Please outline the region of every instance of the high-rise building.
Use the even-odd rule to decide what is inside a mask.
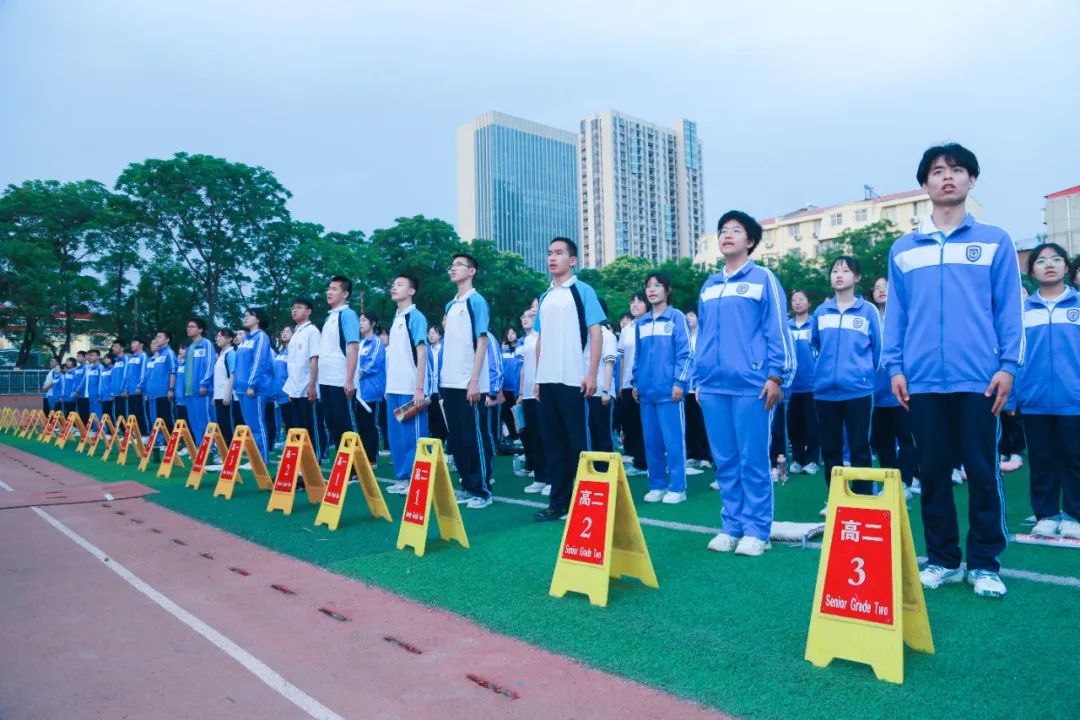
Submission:
[[[497,112],[488,112],[459,127],[457,137],[458,215],[458,233],[464,240],[491,239],[500,250],[521,254],[529,267],[546,272],[546,249],[553,237],[562,236],[578,242],[579,224],[576,172],[577,162],[577,136],[573,133]]]
[[[1046,195],[1046,206],[1044,212],[1044,220],[1046,227],[1046,241],[1057,243],[1067,250],[1071,257],[1075,256],[1080,250],[1080,185]]]
[[[624,255],[644,257],[655,263],[682,257],[694,257],[698,239],[705,230],[705,216],[701,145],[694,121],[682,120],[673,130],[611,110],[586,117],[581,121],[579,142],[582,260],[584,267],[601,267]]]

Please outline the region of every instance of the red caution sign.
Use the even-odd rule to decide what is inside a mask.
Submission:
[[[340,505],[342,498],[344,486],[348,479],[349,463],[352,450],[338,452],[331,473],[326,492],[324,495],[323,502],[335,506]]]
[[[589,481],[581,480],[578,485],[576,500],[571,509],[566,530],[561,555],[565,559],[602,566],[605,558],[605,546],[608,512],[608,504],[611,500],[610,486],[607,482]]]
[[[298,469],[299,448],[295,446],[286,446],[279,466],[273,491],[283,493],[293,493]]]
[[[820,609],[823,614],[889,625],[894,623],[891,515],[889,510],[841,506],[837,508]]]
[[[428,497],[432,467],[430,462],[424,461],[417,461],[414,466],[402,521],[421,526],[425,524],[428,505]]]

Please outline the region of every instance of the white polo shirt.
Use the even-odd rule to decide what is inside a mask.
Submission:
[[[358,317],[354,311],[344,305],[338,308],[331,309],[322,328],[319,352],[319,365],[318,384],[343,388],[346,379],[347,357],[342,348],[354,343],[359,344],[360,339]]]
[[[516,351],[522,359],[522,386],[519,390],[521,396],[527,399],[532,399],[536,380],[536,369],[537,365],[536,346],[539,335],[534,331],[530,331],[523,339],[522,345]]]
[[[576,283],[582,301],[587,328],[602,321],[603,315],[593,290],[586,284],[578,281],[577,276],[572,276],[560,286],[552,285],[541,297],[537,318],[541,346],[536,375],[537,384],[561,384],[576,387],[585,379],[591,347],[591,336],[588,335],[583,351],[581,340],[581,331],[577,307],[571,289]]]
[[[625,327],[620,334],[618,342],[620,351],[622,352],[622,360],[620,372],[619,385],[619,389],[631,389],[631,382],[636,352],[636,320]]]
[[[291,339],[287,347],[287,357],[288,375],[283,391],[291,398],[297,398],[306,397],[307,387],[311,380],[310,373],[310,358],[319,357],[321,344],[321,332],[310,322],[305,322],[295,328]]]
[[[453,389],[467,389],[473,372],[475,354],[474,339],[487,333],[488,318],[486,301],[473,288],[463,297],[456,297],[446,306],[446,321],[440,366],[440,386]],[[488,393],[490,383],[487,356],[485,352],[482,361],[483,365],[478,376],[479,392]],[[479,327],[474,328],[468,306],[471,302],[476,323]]]
[[[410,304],[407,308],[397,310],[389,332],[389,343],[386,350],[386,393],[391,394],[413,396],[417,385],[417,362],[414,358],[414,351],[419,360],[419,353],[427,351],[427,320],[414,305]],[[425,381],[425,393],[430,392]],[[430,376],[430,371],[425,374]]]

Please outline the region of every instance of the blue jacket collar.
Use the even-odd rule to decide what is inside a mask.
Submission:
[[[670,321],[674,321],[674,310],[670,305],[659,315],[655,317],[650,309],[640,319],[641,322],[647,321],[654,322],[663,320]]]
[[[1055,306],[1071,305],[1077,303],[1078,294],[1073,288],[1066,286],[1065,292],[1057,302]],[[1030,304],[1046,307],[1046,302],[1037,292],[1029,296],[1028,301]]]
[[[962,231],[970,229],[976,221],[972,214],[967,213],[962,221],[949,235],[945,240],[947,242],[954,241],[957,235]],[[938,242],[930,234],[923,232],[923,227],[921,226],[914,231],[917,240],[932,240]]]
[[[822,303],[821,307],[824,311],[839,313],[840,311],[834,297],[830,297],[826,301]],[[866,301],[864,299],[861,295],[857,295],[855,301],[855,302],[849,310],[861,310]]]

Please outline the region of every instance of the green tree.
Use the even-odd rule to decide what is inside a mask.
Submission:
[[[19,345],[18,366],[25,366],[35,348],[47,345],[55,357],[60,357],[70,348],[76,315],[88,312],[99,289],[98,281],[84,270],[92,248],[90,242],[108,203],[109,192],[102,184],[93,181],[61,182],[36,180],[8,186],[0,200],[0,295],[9,301],[3,306],[4,326],[19,328],[4,333]]]
[[[540,295],[548,285],[548,280],[542,275],[526,266],[523,257],[515,253],[499,251],[491,241],[475,240],[463,248],[479,260],[481,271],[476,280],[477,289],[483,294],[489,305],[490,315],[490,330],[501,342],[506,328],[514,327],[521,334],[520,319],[522,313],[530,307],[532,300]],[[443,302],[452,296],[453,289]],[[441,322],[441,307],[438,316]]]
[[[110,194],[91,240],[92,258],[90,265],[102,278],[103,292],[99,300],[104,321],[103,328],[108,327],[117,336],[126,335],[133,329],[130,320],[134,317],[128,290],[145,263],[141,255],[143,240],[149,229],[146,221],[135,204],[126,196]]]
[[[251,269],[256,279],[251,289],[250,304],[264,307],[272,327],[279,329],[291,323],[290,318],[291,301],[298,293],[294,291],[293,277],[297,270],[297,263],[301,256],[301,247],[317,242],[324,231],[321,225],[283,220],[268,225],[264,236],[258,246]],[[307,295],[312,290],[306,289],[303,294]]]
[[[351,231],[346,233],[332,232],[309,237],[303,233],[299,247],[295,250],[292,270],[289,276],[289,295],[307,297],[312,300],[313,308],[312,322],[320,323],[325,318],[328,308],[325,302],[325,291],[330,277],[336,275],[347,277],[355,283],[351,304],[357,308],[361,307],[357,290],[362,288],[361,280],[367,271],[370,254],[364,234],[360,231]]]
[[[116,188],[130,196],[153,228],[148,241],[159,263],[176,258],[187,270],[170,281],[184,283],[186,278],[199,288],[211,322],[216,322],[223,285],[227,282],[240,289],[247,279],[245,270],[252,262],[257,244],[265,239],[268,227],[289,217],[285,204],[291,193],[281,185],[270,171],[210,156],[179,153],[166,160],[152,159],[129,165],[117,179]]]
[[[186,267],[175,260],[147,264],[127,302],[131,320],[125,323],[123,336],[142,336],[145,340],[152,334],[162,330],[172,333],[174,348],[186,343],[186,323],[189,318],[199,314],[202,305],[201,290],[192,284],[175,282],[175,278],[186,272]]]

